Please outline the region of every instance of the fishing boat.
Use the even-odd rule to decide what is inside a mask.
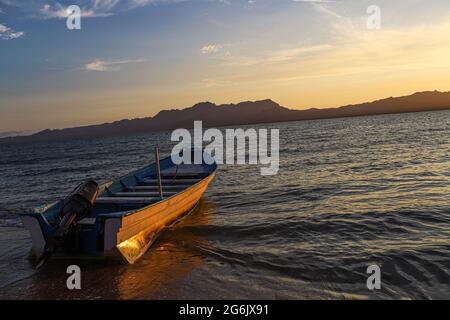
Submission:
[[[213,158],[208,153],[203,153],[202,164],[186,164],[176,165],[170,157],[159,161],[159,151],[155,149],[155,163],[135,171],[115,181],[99,185],[93,181],[87,181],[75,189],[69,196],[52,204],[36,208],[31,212],[20,213],[21,220],[31,234],[32,246],[30,257],[37,264],[41,264],[49,258],[73,256],[110,258],[121,257],[131,264],[135,263],[149,248],[163,229],[176,221],[194,209],[210,183],[214,178],[217,166]]]

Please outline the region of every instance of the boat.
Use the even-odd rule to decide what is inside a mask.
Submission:
[[[164,228],[171,225],[194,209],[216,173],[217,164],[210,155],[203,151],[202,164],[175,164],[170,157],[159,161],[159,151],[155,149],[155,163],[130,173],[118,180],[100,185],[93,181],[88,181],[80,185],[67,197],[52,204],[39,207],[19,214],[24,225],[30,232],[32,240],[30,257],[38,266],[50,258],[63,257],[79,257],[122,258],[130,264],[135,263],[149,248]]]

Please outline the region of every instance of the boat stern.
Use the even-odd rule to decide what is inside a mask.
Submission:
[[[44,232],[39,221],[39,217],[34,214],[19,214],[22,222],[25,228],[29,231],[32,241],[32,247],[30,251],[30,259],[36,260],[44,254],[47,242]]]

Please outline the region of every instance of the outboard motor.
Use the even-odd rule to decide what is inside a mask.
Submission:
[[[69,196],[65,198],[60,215],[60,222],[54,233],[54,237],[59,238],[64,238],[69,232],[72,226],[77,222],[85,218],[90,212],[97,197],[99,190],[98,184],[95,181],[91,180],[79,185]]]
[[[36,268],[41,267],[51,255],[55,248],[59,246],[63,246],[67,249],[73,248],[73,238],[74,232],[71,231],[75,229],[76,223],[88,216],[99,193],[99,186],[95,181],[91,180],[81,184],[64,199],[61,211],[54,225],[54,231],[52,236],[47,240],[46,247],[43,254],[35,261]]]

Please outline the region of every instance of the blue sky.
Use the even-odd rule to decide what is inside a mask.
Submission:
[[[450,2],[442,0],[365,1],[221,0],[160,0],[82,0],[60,1],[36,0],[0,0],[0,131],[57,128],[153,115],[162,109],[189,106],[202,100],[222,103],[271,98],[288,107],[297,108],[337,106],[423,90],[450,90],[449,72],[450,36]],[[83,13],[81,30],[67,30],[65,8],[72,4],[80,5]],[[367,6],[377,4],[382,12],[382,29],[367,30]]]

